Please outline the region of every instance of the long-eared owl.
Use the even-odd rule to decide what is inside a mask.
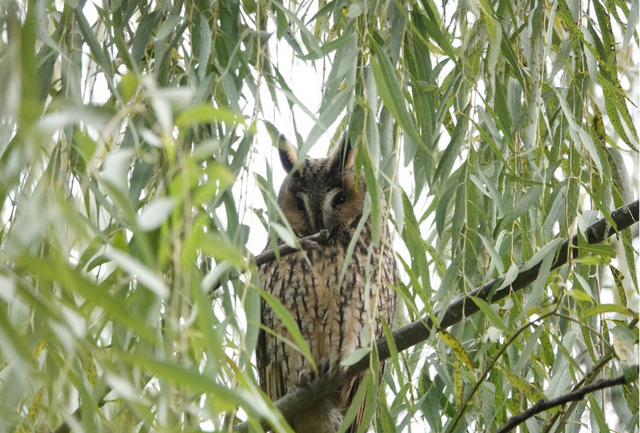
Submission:
[[[391,326],[395,317],[397,273],[395,260],[388,233],[380,245],[371,245],[371,222],[366,220],[358,231],[367,192],[363,176],[357,178],[354,171],[354,151],[345,139],[328,158],[306,159],[296,169],[296,150],[281,135],[279,146],[280,160],[288,174],[278,194],[278,204],[297,237],[305,237],[326,229],[330,234],[329,240],[318,248],[282,256],[279,262],[267,263],[260,268],[260,283],[263,289],[280,301],[297,324],[321,375],[335,373],[343,360],[357,349],[384,335],[381,317]],[[308,385],[316,378],[306,358],[291,343],[292,339],[276,313],[263,301],[261,311],[262,324],[274,333],[261,331],[257,352],[257,361],[261,388],[274,401],[296,387]],[[342,386],[338,391],[288,420],[296,433],[333,433],[337,431],[356,391],[362,377],[357,377]],[[359,414],[347,432],[356,432],[362,421],[362,407]],[[357,241],[352,253],[348,254],[349,245],[357,235]]]

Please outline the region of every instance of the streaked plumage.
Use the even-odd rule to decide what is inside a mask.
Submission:
[[[346,254],[361,218],[366,191],[364,180],[354,178],[353,151],[347,142],[343,142],[328,158],[306,159],[297,171],[288,175],[279,192],[278,203],[297,237],[306,237],[326,228],[331,233],[329,241],[318,249],[298,252],[282,257],[279,263],[273,262],[263,265],[260,270],[260,285],[281,302],[296,322],[321,373],[333,374],[340,367],[340,362],[358,348],[376,339],[384,335],[379,317],[392,324],[395,316],[396,294],[392,287],[397,284],[396,265],[392,249],[386,244],[371,247],[370,221],[364,224],[351,255]],[[261,387],[274,402],[295,387],[308,385],[314,378],[314,373],[301,353],[284,340],[292,341],[280,319],[264,301],[262,307],[262,323],[283,339],[261,331],[257,356]],[[359,383],[359,377],[343,386],[341,390],[289,420],[296,433],[332,433],[336,431]],[[289,172],[296,163],[295,148],[282,146],[280,152],[283,167]],[[359,425],[357,420],[348,431],[356,431]]]

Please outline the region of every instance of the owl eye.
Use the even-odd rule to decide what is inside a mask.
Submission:
[[[305,210],[305,206],[304,202],[301,198],[297,198],[297,209],[304,212]]]
[[[334,206],[341,205],[345,203],[346,201],[346,196],[344,195],[345,194],[341,192],[337,194],[333,201]]]

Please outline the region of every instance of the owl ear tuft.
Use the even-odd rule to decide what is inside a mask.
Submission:
[[[346,170],[352,167],[354,162],[355,150],[351,147],[350,140],[345,137],[341,142],[339,146],[335,149],[333,153],[330,157],[329,170],[333,172],[341,173]]]
[[[294,145],[287,141],[286,137],[281,133],[278,139],[278,147],[280,159],[283,167],[285,171],[289,174],[295,165],[297,161],[297,150]]]

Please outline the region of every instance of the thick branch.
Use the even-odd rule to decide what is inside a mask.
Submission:
[[[610,379],[603,379],[594,383],[577,389],[569,393],[548,401],[543,399],[539,400],[534,406],[510,418],[496,433],[506,433],[537,414],[555,407],[564,405],[569,402],[582,400],[589,393],[627,383],[625,376],[623,375],[618,377]]]
[[[446,329],[479,310],[471,298],[477,297],[489,302],[496,302],[517,291],[521,290],[536,279],[540,270],[540,264],[520,273],[510,285],[490,295],[493,290],[501,285],[503,278],[496,279],[452,302],[443,314],[440,310],[435,313],[436,317],[442,317],[438,326]],[[278,400],[275,405],[286,418],[312,405],[319,400],[337,389],[349,379],[365,371],[370,363],[369,356],[365,356],[358,362],[332,376],[327,375],[321,378],[311,387],[302,387]],[[586,231],[588,244],[600,243],[617,232],[626,229],[640,220],[639,202],[637,200],[613,211],[610,216],[616,224],[616,228],[611,227],[604,218],[589,226]],[[431,319],[427,317],[406,326],[393,333],[394,342],[399,352],[428,339],[433,325]],[[576,235],[570,240],[563,242],[556,254],[556,259],[551,267],[552,271],[567,263],[570,253],[574,258],[578,256],[578,236]],[[390,358],[389,346],[385,338],[381,338],[376,342],[378,355],[381,361]],[[244,422],[234,428],[237,433],[248,432],[248,423]],[[263,427],[268,427],[263,420]]]

